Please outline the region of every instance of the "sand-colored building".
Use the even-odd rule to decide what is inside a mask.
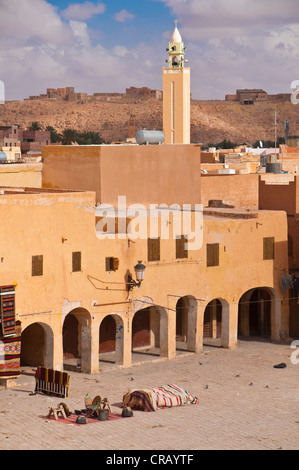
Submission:
[[[170,230],[170,238],[163,238],[160,230],[156,239],[131,237],[134,231],[126,224],[126,234],[118,229],[114,236],[100,229],[95,217],[95,192],[37,189],[3,188],[0,198],[2,225],[0,236],[2,246],[0,280],[1,286],[16,285],[15,298],[17,320],[21,321],[22,335],[22,363],[31,366],[43,365],[60,370],[67,367],[69,360],[80,360],[82,372],[97,373],[102,353],[114,351],[116,363],[129,367],[132,363],[132,350],[142,347],[158,347],[160,356],[171,359],[176,356],[177,339],[181,340],[189,351],[202,352],[204,336],[219,337],[219,345],[236,348],[238,335],[267,335],[274,341],[285,340],[288,335],[288,298],[280,291],[280,276],[287,267],[287,247],[286,214],[282,212],[256,212],[209,209],[202,216],[202,242],[195,249],[187,249],[183,239],[177,239]],[[145,274],[141,286],[128,291],[129,273],[135,279],[134,267],[140,259],[145,264]],[[140,223],[144,220],[148,229],[150,215],[141,215]],[[168,228],[173,225],[174,219],[170,213],[169,223]],[[192,211],[193,222],[196,226],[196,213]]]
[[[53,146],[43,147],[43,187],[54,189],[76,189],[92,191],[96,192],[96,202],[117,205],[119,196],[125,196],[127,204],[144,204],[147,208],[151,204],[200,204],[200,184],[201,180],[200,169],[200,160],[201,150],[199,145],[93,145],[91,146],[69,146],[57,147]]]
[[[38,162],[31,162],[13,163],[8,164],[0,164],[0,186],[23,187],[27,187],[42,188],[42,163]]]
[[[289,267],[289,273],[293,279],[293,286],[290,291],[290,335],[295,338],[299,338],[299,308],[298,299],[299,269],[299,254],[298,247],[299,229],[298,225],[299,219],[299,177],[295,174],[286,174],[282,175],[273,175],[271,179],[264,179],[260,176],[259,193],[259,207],[262,209],[268,209],[272,210],[285,211],[287,217],[288,229],[288,245]]]

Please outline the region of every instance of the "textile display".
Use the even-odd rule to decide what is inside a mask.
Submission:
[[[0,336],[0,378],[12,378],[20,376],[20,367],[21,345],[21,322],[17,321],[15,325],[15,334],[7,337],[3,336]]]
[[[152,396],[152,391],[145,389],[143,390],[137,390],[126,393],[123,397],[123,401],[122,406],[127,406],[133,409],[138,410],[149,412],[157,410],[156,409]]]
[[[35,392],[40,392],[53,395],[60,397],[67,397],[68,395],[69,384],[70,376],[68,373],[58,371],[40,366],[36,369],[35,377],[36,383]]]
[[[198,398],[192,395],[184,389],[174,384],[169,384],[156,388],[130,391],[123,396],[123,401],[122,406],[128,406],[133,409],[140,410],[148,412],[157,410],[157,408],[180,406],[187,404],[198,404]]]
[[[7,336],[15,333],[15,290],[15,285],[8,285],[6,286],[0,286],[0,318],[2,334],[3,336]]]

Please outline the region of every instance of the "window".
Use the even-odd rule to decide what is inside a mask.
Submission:
[[[160,261],[160,238],[149,238],[148,241],[148,261]]]
[[[81,252],[73,252],[72,255],[72,272],[77,272],[81,271]]]
[[[273,260],[274,258],[274,237],[266,237],[264,238],[263,239],[263,259],[266,260]]]
[[[218,266],[219,266],[219,243],[216,243],[212,244],[207,244],[206,248],[207,262],[207,267]]]
[[[112,257],[108,257],[105,259],[106,271],[114,271],[118,270],[119,266],[119,259],[117,258]]]
[[[43,274],[43,255],[39,255],[35,256],[32,256],[32,276],[42,276]]]
[[[187,243],[187,239],[183,234],[180,238],[176,238],[176,259],[183,259],[188,258],[188,251],[189,250],[185,249],[185,243]]]

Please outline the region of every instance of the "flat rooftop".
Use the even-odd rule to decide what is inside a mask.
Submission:
[[[206,219],[206,217],[220,218],[241,219],[250,219],[257,218],[260,211],[253,209],[247,209],[241,210],[243,209],[225,208],[204,208],[203,211],[203,215]]]
[[[58,189],[46,188],[41,188],[21,187],[0,186],[0,195],[13,194],[45,194],[66,193],[78,193],[87,192],[89,191],[71,190]]]

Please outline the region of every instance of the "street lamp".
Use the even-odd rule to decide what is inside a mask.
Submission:
[[[136,282],[129,273],[128,277],[127,290],[130,291],[135,287],[137,287],[139,288],[141,284],[144,279],[145,265],[142,264],[142,261],[138,261],[138,264],[134,266],[136,278],[137,280]]]

